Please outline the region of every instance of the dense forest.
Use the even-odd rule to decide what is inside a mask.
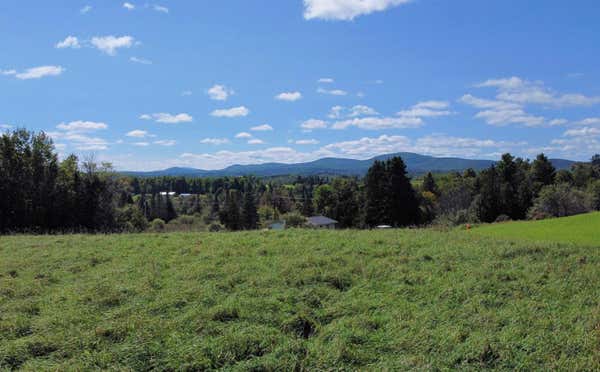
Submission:
[[[372,228],[383,224],[397,227],[436,224],[445,225],[565,216],[600,209],[600,156],[596,155],[588,162],[577,163],[569,170],[556,171],[547,157],[540,153],[532,162],[506,154],[496,164],[478,173],[469,169],[462,173],[432,174],[413,180],[408,176],[405,163],[398,157],[374,163],[364,178],[350,177],[295,177],[257,178],[252,176],[211,178],[161,177],[135,177],[120,175],[107,163],[98,164],[91,159],[80,160],[74,154],[60,160],[49,136],[19,129],[2,134],[0,141],[0,233],[27,232],[42,233],[65,232],[128,232],[174,230],[241,230],[263,228],[275,221],[285,220],[288,226],[302,226],[306,217],[318,214],[338,220],[340,228]]]

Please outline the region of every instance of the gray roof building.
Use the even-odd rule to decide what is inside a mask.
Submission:
[[[334,229],[338,222],[338,221],[332,219],[324,216],[315,216],[307,218],[307,224],[312,227]]]

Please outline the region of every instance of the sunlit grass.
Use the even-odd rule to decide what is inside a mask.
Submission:
[[[600,334],[600,250],[576,245],[508,242],[463,232],[446,233],[423,230],[349,231],[290,231],[203,234],[185,233],[126,235],[21,236],[0,238],[0,369],[57,370],[124,369],[198,370],[223,368],[245,370],[367,369],[371,370],[448,369],[592,370],[598,367]]]

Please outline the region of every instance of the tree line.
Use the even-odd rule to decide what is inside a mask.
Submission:
[[[547,157],[540,153],[533,162],[504,153],[500,161],[480,172],[469,169],[461,173],[429,174],[417,179],[410,178],[403,160],[398,157],[374,162],[364,177],[341,177],[297,176],[258,178],[252,176],[208,178],[168,177],[135,177],[119,174],[107,163],[98,164],[91,159],[80,160],[72,154],[60,161],[49,136],[18,129],[3,134],[0,139],[0,227],[1,233],[20,232],[108,232],[158,230],[169,228],[248,230],[266,227],[271,222],[285,220],[289,226],[301,226],[307,216],[322,215],[338,220],[340,228],[371,228],[383,225],[395,227],[544,218],[567,215],[600,209],[600,156],[596,155],[588,162],[577,163],[569,170],[556,170]]]

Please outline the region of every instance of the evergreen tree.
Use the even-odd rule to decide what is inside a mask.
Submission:
[[[247,230],[258,229],[258,224],[259,218],[254,195],[251,188],[248,188],[244,195],[244,201],[242,207],[241,220],[242,218],[242,227]]]
[[[428,172],[423,181],[422,190],[426,192],[430,192],[436,195],[437,195],[439,191],[435,180],[431,172]]]
[[[389,179],[389,186],[387,187],[388,209],[388,219],[393,226],[405,226],[417,224],[419,220],[419,204],[416,195],[406,171],[406,166],[401,157],[393,157],[387,161],[387,172]]]
[[[532,178],[534,189],[537,194],[542,187],[555,183],[556,169],[546,156],[542,153],[543,154],[539,154],[533,162],[531,168]]]
[[[371,227],[392,222],[387,218],[387,212],[386,197],[387,189],[386,185],[387,177],[385,164],[377,159],[369,169],[365,178],[365,225]]]

